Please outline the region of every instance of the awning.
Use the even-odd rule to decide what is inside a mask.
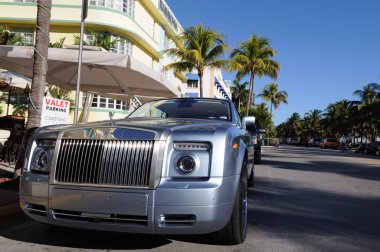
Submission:
[[[157,98],[166,97],[176,97],[180,96],[180,92],[173,86],[171,82],[160,73],[127,55],[113,53],[101,50],[96,47],[84,47],[82,59],[81,84],[80,91],[100,93],[106,96],[109,94],[115,94],[122,100],[128,100],[134,96],[143,97],[145,101],[147,97]],[[53,84],[69,90],[76,90],[77,74],[78,50],[77,45],[70,48],[49,48],[48,57],[48,70],[46,80],[49,84]],[[0,46],[0,68],[6,69],[32,78],[34,47],[12,46]]]

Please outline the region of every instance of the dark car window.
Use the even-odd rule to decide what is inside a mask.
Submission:
[[[231,121],[231,112],[229,102],[225,100],[209,99],[186,98],[184,99],[178,99],[162,100],[149,102],[145,104],[133,112],[128,118],[144,117],[155,118],[194,118],[205,119],[222,120]]]
[[[235,107],[232,104],[231,110],[232,118],[232,122],[239,126],[240,127],[242,127],[242,125],[238,112],[237,112]]]

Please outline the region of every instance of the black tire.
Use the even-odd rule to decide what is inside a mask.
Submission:
[[[247,191],[247,170],[245,166],[243,166],[235,198],[233,211],[229,221],[225,227],[221,230],[215,233],[215,238],[217,242],[228,245],[235,245],[243,243],[246,239],[247,227],[248,200]]]
[[[253,166],[252,171],[248,179],[247,183],[248,187],[254,187],[255,185],[255,179],[254,168]]]
[[[380,150],[377,150],[376,152],[376,156],[380,156]]]
[[[367,150],[364,150],[364,154],[366,155],[370,155],[369,154]]]

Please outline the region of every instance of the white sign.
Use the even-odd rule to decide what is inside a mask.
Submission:
[[[51,125],[62,124],[68,124],[69,117],[70,103],[69,101],[52,98],[48,97],[44,97],[43,104],[41,119],[41,126]]]

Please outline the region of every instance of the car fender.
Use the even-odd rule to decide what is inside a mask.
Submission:
[[[240,139],[239,144],[237,151],[237,156],[234,167],[235,167],[235,174],[241,174],[242,166],[244,159],[245,157],[246,159],[247,147],[247,146],[245,142],[241,140]]]

